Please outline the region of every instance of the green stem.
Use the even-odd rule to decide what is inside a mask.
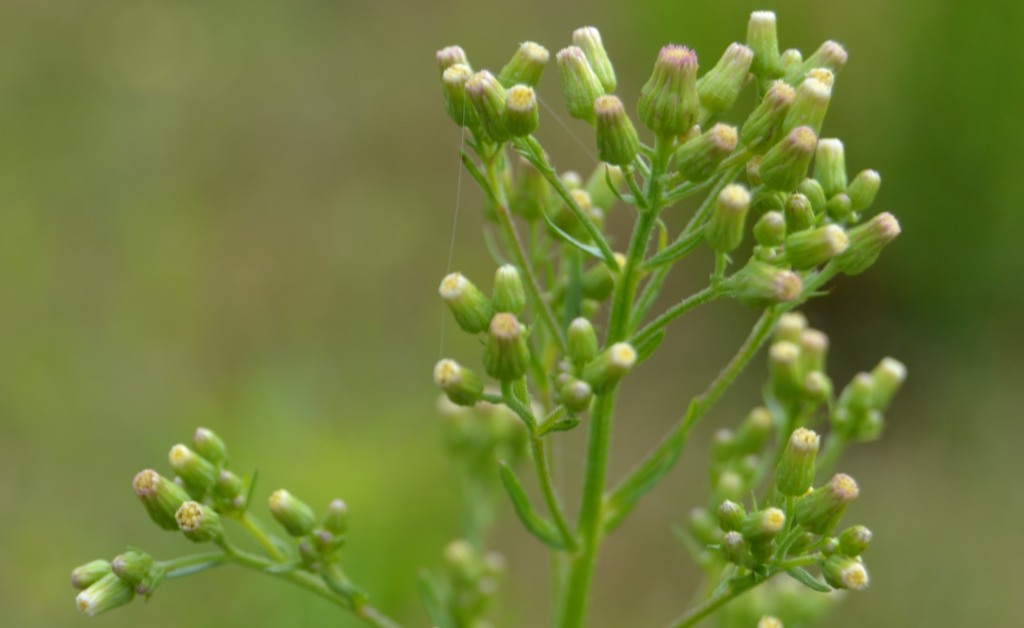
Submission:
[[[288,559],[274,543],[271,536],[266,530],[261,522],[248,512],[245,512],[238,520],[246,531],[255,539],[267,554],[277,562],[283,562]]]
[[[718,590],[710,597],[670,623],[668,628],[687,628],[695,625],[703,619],[729,602],[756,586],[759,582],[753,574],[739,578],[735,578]]]
[[[809,554],[811,555],[800,556],[776,563],[779,570],[786,570],[801,567],[811,566],[822,560],[818,554]]]
[[[210,563],[225,563],[228,559],[228,555],[223,552],[212,552],[183,556],[158,563],[164,568],[166,573],[170,574],[177,570],[192,566]]]
[[[631,343],[637,346],[661,329],[665,327],[674,320],[689,311],[702,304],[723,296],[711,286],[701,291],[688,297],[679,303],[671,307],[632,337]]]
[[[536,472],[543,496],[549,512],[561,536],[565,547],[570,551],[575,551],[577,544],[577,540],[572,532],[553,484],[551,471],[543,437],[536,435],[531,435],[530,441],[533,460]]]
[[[847,438],[833,431],[826,440],[824,449],[818,458],[817,469],[819,475],[826,476],[833,471],[843,451],[849,442]]]

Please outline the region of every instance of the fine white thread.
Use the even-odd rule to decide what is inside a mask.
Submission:
[[[465,141],[465,126],[466,104],[463,100],[462,124],[460,127],[460,140],[458,170],[457,190],[451,241],[449,255],[445,275],[450,274],[453,257],[461,192],[461,183],[463,167],[462,162],[462,155],[464,151]],[[444,358],[445,326],[445,320],[446,320],[444,303],[442,301],[441,308],[440,359]]]
[[[544,107],[555,119],[584,152],[593,162],[598,163],[598,159],[581,139],[574,134],[572,130],[558,115],[538,94],[537,99]]]

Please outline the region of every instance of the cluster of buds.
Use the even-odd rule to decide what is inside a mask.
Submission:
[[[490,623],[481,618],[494,601],[506,569],[504,556],[497,552],[484,552],[472,543],[464,539],[456,539],[443,548],[444,569],[441,577],[432,579],[432,593],[437,599],[438,610],[456,626],[486,626]]]

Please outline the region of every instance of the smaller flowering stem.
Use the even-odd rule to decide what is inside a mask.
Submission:
[[[279,548],[275,544],[270,535],[266,530],[262,523],[249,512],[245,512],[237,519],[243,527],[257,542],[272,559],[278,562],[284,562],[286,558]]]
[[[719,588],[713,595],[670,623],[668,628],[686,628],[693,626],[712,613],[739,596],[761,583],[753,573],[743,577],[731,579],[725,586]]]
[[[826,440],[822,453],[818,456],[818,460],[816,466],[818,474],[822,476],[828,476],[833,470],[844,449],[845,449],[849,441],[846,437],[833,431]]]
[[[194,554],[160,562],[159,565],[164,568],[169,577],[174,577],[174,571],[205,564],[222,564],[228,560],[229,556],[223,552],[206,553]]]
[[[578,545],[577,540],[571,529],[565,516],[564,511],[554,487],[548,458],[545,449],[545,444],[543,436],[531,435],[530,439],[531,451],[537,476],[546,505],[562,538],[563,543],[568,551],[575,551]]]
[[[709,286],[703,290],[690,296],[667,310],[633,336],[630,341],[634,346],[639,345],[680,316],[702,304],[716,299],[724,295],[715,288]]]

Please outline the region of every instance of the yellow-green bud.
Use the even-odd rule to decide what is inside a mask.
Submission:
[[[747,514],[742,504],[727,500],[721,503],[718,509],[718,518],[720,528],[725,532],[739,531]]]
[[[749,514],[741,525],[741,532],[746,540],[751,543],[764,543],[772,540],[781,532],[787,518],[782,510],[773,507]]]
[[[470,66],[467,56],[461,47],[457,46],[450,46],[437,51],[436,55],[440,72],[442,76],[447,69],[455,65],[462,65],[469,68]]]
[[[741,90],[746,81],[747,75],[754,57],[753,51],[746,46],[734,42],[727,49],[716,65],[697,81],[697,90],[701,104],[708,111],[714,113],[721,113],[730,109],[736,101]]]
[[[442,77],[443,96],[445,109],[449,116],[457,125],[472,129],[478,129],[480,124],[476,110],[468,98],[466,92],[466,86],[473,74],[468,65],[456,64],[444,70]]]
[[[868,549],[873,536],[870,530],[862,525],[858,525],[845,529],[838,537],[839,545],[838,549],[841,554],[855,558]]]
[[[803,496],[797,501],[796,510],[796,521],[814,534],[823,535],[827,534],[836,527],[849,505],[859,494],[859,489],[856,483],[850,476],[843,474],[836,474],[826,485]]]
[[[814,178],[805,178],[798,187],[798,192],[804,195],[810,203],[813,210],[814,214],[819,215],[826,211],[827,200],[820,184]]]
[[[130,584],[133,588],[138,586],[150,573],[154,565],[153,559],[147,553],[131,550],[118,556],[112,561],[111,568],[116,575]]]
[[[783,623],[778,619],[774,617],[770,616],[763,616],[759,621],[756,628],[783,628]]]
[[[848,186],[846,191],[851,203],[851,210],[857,212],[861,212],[869,208],[873,203],[879,189],[881,181],[880,176],[875,170],[865,170],[860,172]]]
[[[676,161],[679,172],[689,181],[702,181],[712,176],[716,171],[718,167],[733,151],[736,147],[738,140],[736,128],[731,126],[719,123],[715,125],[701,136],[682,145],[676,152]]]
[[[125,604],[134,599],[135,591],[132,585],[120,578],[115,574],[109,573],[80,593],[76,599],[76,604],[80,612],[87,617],[91,617]]]
[[[494,283],[493,306],[495,312],[507,312],[518,315],[522,312],[526,304],[526,297],[521,278],[519,273],[515,266],[506,263],[496,271]]]
[[[849,240],[849,246],[836,260],[837,265],[846,274],[852,276],[864,271],[874,263],[882,249],[899,235],[901,230],[898,222],[890,213],[886,212],[874,217],[867,222],[851,228],[847,233]]]
[[[519,379],[524,376],[529,365],[529,352],[526,341],[525,331],[515,315],[508,313],[497,313],[491,321],[484,356],[485,370],[490,376],[502,381],[511,381]]]
[[[757,154],[764,154],[781,137],[780,129],[795,98],[796,92],[791,86],[782,81],[774,81],[762,100],[743,124],[740,133],[740,138],[748,150]]]
[[[814,164],[814,178],[821,186],[826,198],[831,198],[837,194],[846,192],[847,184],[847,176],[843,143],[837,139],[819,139]]]
[[[827,70],[812,70],[811,74],[797,88],[795,97],[782,125],[782,134],[786,135],[796,128],[803,126],[809,127],[815,134],[819,133],[831,98],[832,74]]]
[[[311,508],[286,490],[282,489],[274,492],[270,497],[268,501],[271,512],[274,517],[292,537],[301,537],[310,534],[316,522],[316,516]]]
[[[323,528],[331,534],[339,536],[345,534],[348,528],[348,510],[346,505],[341,499],[335,499],[330,502],[327,508],[322,521]]]
[[[514,85],[521,84],[536,87],[540,80],[541,76],[550,56],[548,50],[539,44],[532,42],[523,42],[507,65],[503,67],[498,76],[499,82],[506,88],[510,88]]]
[[[700,103],[696,87],[696,76],[698,67],[697,54],[684,46],[669,45],[662,48],[659,54],[651,77],[642,89],[638,105],[638,111],[641,121],[659,136],[675,136],[686,132],[693,126],[697,119]]]
[[[197,543],[212,542],[220,542],[223,538],[223,529],[218,514],[208,507],[195,501],[188,501],[183,503],[176,513],[175,517],[179,528],[189,540]]]
[[[715,485],[715,493],[718,498],[737,500],[742,499],[743,495],[747,492],[748,488],[742,475],[735,471],[731,470],[726,470],[720,474]]]
[[[711,443],[711,458],[716,463],[723,463],[729,461],[734,455],[733,439],[734,437],[732,431],[726,428],[723,428],[716,431],[713,436]]]
[[[200,427],[195,430],[192,440],[194,449],[201,457],[214,463],[221,462],[227,458],[226,445],[220,437],[211,430]]]
[[[786,219],[782,213],[775,211],[769,211],[762,216],[755,224],[753,232],[756,240],[761,246],[772,247],[779,246],[784,242],[786,234]]]
[[[769,348],[769,382],[771,390],[776,399],[783,402],[788,402],[797,399],[802,391],[803,378],[800,369],[800,354],[797,345],[788,341],[777,341]]]
[[[826,41],[809,57],[797,66],[788,70],[785,75],[786,81],[796,84],[803,80],[804,76],[816,68],[827,69],[834,73],[839,72],[846,64],[848,55],[844,48],[839,44],[833,41]]]
[[[859,558],[851,557],[838,553],[829,557],[822,567],[822,573],[827,583],[835,588],[857,591],[867,588],[869,581],[868,572]]]
[[[802,53],[797,49],[787,49],[780,55],[779,64],[779,71],[784,77],[792,71],[800,66],[803,62]]]
[[[590,196],[593,205],[607,211],[611,208],[617,199],[616,191],[624,189],[626,182],[621,170],[618,166],[606,164],[599,164],[588,179],[585,186],[585,190]]]
[[[785,218],[788,231],[792,233],[809,229],[815,224],[816,218],[811,202],[803,193],[795,192],[787,198],[785,209]]]
[[[499,144],[508,140],[510,135],[506,127],[504,115],[507,95],[506,90],[490,72],[483,70],[472,75],[465,84],[465,90],[467,98],[473,105],[483,129],[492,141]]]
[[[493,307],[490,301],[467,279],[461,274],[456,272],[446,276],[441,283],[439,290],[440,295],[451,310],[460,328],[469,333],[480,333],[487,329],[493,314]]]
[[[907,369],[902,363],[890,357],[885,357],[871,372],[873,383],[873,398],[872,407],[880,411],[886,410],[892,399],[901,387],[907,376]]]
[[[570,379],[560,388],[560,400],[567,410],[574,413],[582,412],[587,410],[593,397],[593,390],[587,382],[577,379]]]
[[[178,526],[174,515],[183,503],[191,499],[185,489],[150,469],[147,469],[137,474],[133,480],[132,486],[136,494],[142,502],[153,521],[162,528],[169,530],[177,530]]]
[[[483,391],[483,384],[479,377],[469,369],[463,367],[453,360],[449,359],[442,359],[436,364],[433,374],[435,382],[445,393],[449,400],[460,406],[472,406],[480,399]]]
[[[556,56],[560,74],[566,106],[571,117],[587,121],[592,123],[594,119],[594,101],[605,93],[600,81],[590,65],[583,50],[576,46],[570,46],[560,51]]]
[[[754,57],[750,71],[763,81],[767,79],[777,78],[779,71],[779,50],[775,12],[765,11],[752,12],[748,23],[746,44],[753,51]]]
[[[766,188],[786,192],[794,190],[804,178],[814,152],[817,140],[815,132],[810,127],[802,126],[793,130],[768,151],[760,162],[759,173]]]
[[[819,330],[811,329],[805,329],[800,333],[799,340],[801,363],[801,369],[804,373],[815,371],[825,371],[825,363],[829,346],[829,341],[827,335]]]
[[[704,509],[698,507],[691,510],[689,514],[689,525],[691,530],[698,540],[704,543],[709,544],[717,542],[721,537],[721,532],[718,528],[715,517]]]
[[[633,346],[625,342],[620,342],[614,344],[589,362],[582,373],[582,379],[588,383],[596,394],[603,394],[614,388],[621,378],[631,370],[636,362],[637,354]]]
[[[796,270],[807,270],[818,266],[842,254],[849,246],[850,242],[845,232],[838,225],[830,224],[819,228],[802,231],[789,235],[785,241],[785,250],[786,258]]]
[[[730,184],[721,191],[704,229],[704,237],[713,250],[722,253],[727,253],[737,248],[742,241],[746,216],[750,202],[750,194],[745,188],[737,184]]]
[[[841,223],[846,222],[850,217],[852,209],[852,204],[846,193],[839,193],[830,198],[826,206],[826,213],[832,220]]]
[[[794,301],[800,296],[803,286],[801,279],[796,274],[756,260],[751,260],[746,266],[735,274],[729,283],[734,288],[737,299],[747,307],[758,309],[781,303]]]
[[[776,487],[782,495],[795,496],[803,495],[812,486],[815,470],[815,462],[821,438],[814,431],[803,428],[798,428],[791,434],[775,472]]]
[[[771,414],[765,408],[759,407],[752,410],[733,435],[733,448],[736,455],[740,456],[753,453],[760,449],[771,432],[773,423]]]
[[[171,466],[182,479],[188,492],[198,497],[213,483],[216,475],[216,469],[213,464],[184,445],[180,444],[173,446],[169,454],[169,461]]]
[[[525,137],[536,131],[539,125],[539,111],[537,99],[533,88],[523,84],[517,84],[508,90],[506,98],[506,104],[503,115],[503,123],[510,137]]]
[[[71,582],[73,587],[83,590],[89,587],[111,573],[112,569],[111,563],[105,560],[95,560],[78,567],[73,570],[71,576]]]
[[[795,344],[799,344],[803,331],[808,328],[808,322],[805,316],[799,312],[788,312],[781,316],[774,330],[774,341],[787,341]]]
[[[482,562],[478,553],[468,541],[462,539],[458,539],[451,542],[445,547],[443,555],[448,567],[458,579],[464,582],[472,582],[478,579],[483,568]]]
[[[241,494],[243,487],[243,481],[234,473],[225,469],[218,474],[215,489],[218,495],[227,500],[232,500]]]
[[[721,543],[721,550],[723,559],[739,566],[747,566],[751,563],[748,546],[741,533],[737,531],[728,531],[724,536]]]
[[[833,391],[833,386],[830,378],[824,373],[820,371],[812,371],[807,373],[804,379],[803,391],[810,400],[821,403],[827,401]]]
[[[581,280],[582,292],[584,297],[597,301],[602,301],[608,297],[612,293],[615,283],[615,279],[607,265],[602,263],[598,263],[590,269],[583,273]],[[616,253],[615,258],[620,267],[624,266],[626,260],[624,255]]]
[[[745,164],[745,173],[748,183],[752,187],[757,187],[763,184],[759,170],[760,168],[760,163],[764,155],[755,155]]]
[[[615,72],[603,44],[599,31],[594,27],[584,27],[573,31],[573,44],[582,50],[592,70],[599,80],[605,94],[613,93],[617,85]]]
[[[590,321],[582,317],[573,320],[569,325],[566,338],[567,354],[577,369],[580,372],[598,353],[598,342],[595,330]]]
[[[582,189],[583,185],[582,177],[577,172],[569,170],[564,172],[559,176],[564,186],[570,191],[574,191]]]
[[[594,103],[594,115],[596,131],[596,138],[599,159],[606,163],[618,166],[624,166],[631,163],[639,150],[639,140],[636,130],[628,117],[620,100],[615,95],[605,95],[597,98]]]

